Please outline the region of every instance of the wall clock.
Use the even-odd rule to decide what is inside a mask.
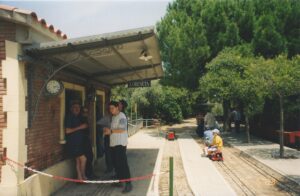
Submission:
[[[59,95],[63,90],[64,86],[63,88],[63,83],[61,81],[55,80],[50,80],[46,85],[46,91],[48,95],[55,96]]]

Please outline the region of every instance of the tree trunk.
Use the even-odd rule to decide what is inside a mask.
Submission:
[[[229,116],[230,110],[229,112],[230,102],[227,100],[223,100],[223,124],[224,131],[226,132],[230,131],[229,128],[229,122],[230,118],[229,120],[230,114]]]
[[[284,156],[284,117],[283,102],[283,98],[280,94],[279,96],[280,108],[280,158],[283,158]]]
[[[249,120],[248,115],[245,115],[245,125],[247,137],[247,142],[250,143],[250,135]]]

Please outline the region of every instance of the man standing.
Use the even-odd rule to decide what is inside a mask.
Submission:
[[[241,115],[241,114],[238,108],[236,108],[232,113],[233,118],[235,126],[235,132],[238,133],[240,132]]]
[[[109,109],[112,115],[112,119],[111,126],[110,128],[104,128],[104,134],[106,135],[110,135],[110,145],[112,152],[112,159],[115,167],[116,173],[117,178],[121,180],[124,179],[129,179],[130,177],[130,172],[127,160],[126,149],[127,144],[128,144],[127,121],[125,114],[119,111],[119,106],[118,102],[112,101],[111,101],[109,105]],[[132,186],[131,182],[126,182],[123,190],[122,193],[127,193],[131,191],[132,190]]]
[[[204,123],[204,116],[203,112],[199,112],[197,116],[196,117],[197,123],[197,127],[196,132],[199,137],[203,137],[204,133],[204,128],[205,130]]]
[[[205,128],[209,130],[214,130],[212,129],[216,128],[216,120],[214,116],[211,112],[207,112],[207,113],[204,118],[204,122]]]

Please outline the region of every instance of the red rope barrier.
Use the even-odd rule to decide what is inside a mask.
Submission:
[[[143,176],[130,178],[128,179],[114,180],[110,180],[96,181],[98,180],[93,181],[87,180],[83,180],[68,178],[60,176],[57,176],[33,169],[15,161],[7,157],[3,157],[3,160],[5,160],[10,164],[12,163],[20,167],[29,171],[43,175],[48,177],[53,178],[57,180],[61,180],[66,181],[80,183],[96,183],[100,184],[109,183],[113,183],[126,182],[142,180],[149,179],[156,175],[157,174],[150,174]]]

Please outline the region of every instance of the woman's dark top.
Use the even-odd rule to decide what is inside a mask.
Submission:
[[[86,129],[82,129],[68,134],[66,134],[67,148],[67,150],[70,156],[73,157],[77,157],[85,154],[85,148],[87,137],[87,131]],[[87,120],[80,115],[76,116],[74,115],[70,115],[70,116],[66,118],[65,124],[65,128],[74,128],[79,126],[82,124],[87,123]]]

